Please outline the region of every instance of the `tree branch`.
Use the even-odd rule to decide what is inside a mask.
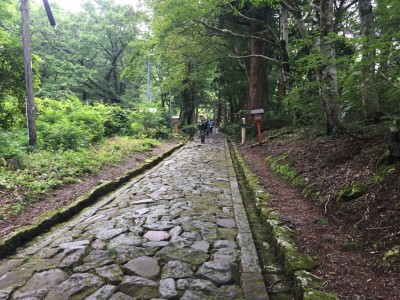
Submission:
[[[197,22],[207,28],[211,30],[220,33],[222,37],[223,36],[228,37],[226,36],[235,37],[246,39],[255,39],[266,42],[266,43],[271,44],[275,46],[280,47],[280,45],[275,43],[275,41],[271,41],[267,39],[258,36],[252,35],[248,35],[248,36],[236,33],[228,29],[217,28],[210,25],[204,22],[205,21],[198,20]]]

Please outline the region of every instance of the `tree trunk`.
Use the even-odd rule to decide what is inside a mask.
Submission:
[[[193,122],[195,111],[195,95],[194,84],[192,80],[190,79],[190,75],[193,71],[193,63],[189,62],[187,65],[187,77],[183,82],[184,89],[182,92],[182,110],[183,118],[181,118],[181,124],[183,125],[188,124],[186,125],[191,125]]]
[[[375,36],[374,31],[374,24],[371,0],[358,0],[359,8],[359,14],[361,22],[361,36],[365,39],[362,48],[362,71],[361,94],[364,113],[364,117],[367,122],[375,122],[379,121],[381,115],[378,94],[375,85],[376,78],[375,73],[375,50],[372,49],[371,44],[374,40]]]
[[[265,68],[262,65],[262,58],[258,57],[250,57],[249,68],[250,77],[249,86],[249,97],[247,105],[248,110],[262,108],[265,110],[267,109],[267,92]],[[250,42],[250,53],[264,55],[265,53],[265,46],[264,42],[258,40],[252,39]]]
[[[249,86],[248,90],[249,92],[247,104],[247,109],[249,110],[262,108],[267,112],[267,78],[266,69],[263,64],[263,59],[259,57],[249,57]],[[250,39],[249,46],[249,55],[266,55],[266,43],[257,39]],[[265,12],[263,8],[254,8],[250,15],[255,19],[262,20],[266,19],[265,18]],[[264,26],[258,22],[251,22],[250,25],[251,32],[256,35],[262,31]]]
[[[281,53],[282,53],[281,57],[282,65],[280,69],[280,77],[278,87],[278,112],[281,112],[283,109],[283,105],[284,97],[286,93],[286,83],[287,73],[289,73],[289,59],[287,50],[289,41],[288,26],[288,13],[285,7],[281,5],[280,12],[280,31]]]
[[[320,0],[321,16],[320,22],[321,26],[321,53],[324,58],[324,61],[322,69],[321,83],[322,103],[326,118],[326,131],[327,135],[333,135],[337,134],[340,126],[340,113],[341,115],[337,79],[337,71],[335,61],[335,50],[333,42],[330,36],[333,30],[333,0]]]

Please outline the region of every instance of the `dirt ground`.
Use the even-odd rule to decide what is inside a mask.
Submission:
[[[382,261],[384,253],[391,249],[400,247],[400,167],[378,166],[377,161],[384,153],[386,149],[382,135],[369,135],[369,137],[357,138],[344,135],[337,138],[308,138],[304,136],[290,134],[269,141],[261,146],[251,147],[252,141],[238,147],[246,162],[272,196],[271,206],[279,211],[287,225],[298,231],[297,244],[299,251],[309,254],[320,262],[320,266],[313,272],[325,280],[325,290],[337,293],[341,299],[400,299],[400,281],[399,262],[390,264],[390,268],[382,268]],[[298,188],[293,188],[288,182],[277,177],[268,167],[265,158],[270,155],[278,156],[288,153],[287,160],[290,164],[304,180],[305,184]],[[338,203],[337,198],[341,189],[346,186],[353,186],[357,183],[364,183],[366,188],[363,194],[355,199]],[[306,198],[301,194],[304,187],[311,184],[319,190],[318,195]],[[382,168],[386,170],[385,176],[378,177],[382,172]],[[383,180],[369,180],[380,178]]]
[[[163,143],[158,147],[150,149],[149,151],[135,153],[130,157],[123,164],[115,166],[105,166],[96,176],[88,176],[80,179],[81,182],[65,185],[55,190],[44,199],[42,201],[36,202],[34,206],[27,207],[24,212],[16,216],[5,219],[0,221],[0,239],[17,228],[27,224],[45,212],[53,210],[67,205],[73,202],[75,199],[91,189],[103,181],[112,180],[123,175],[125,173],[136,168],[140,164],[144,163],[145,159],[154,157],[166,151],[178,143],[173,141]]]

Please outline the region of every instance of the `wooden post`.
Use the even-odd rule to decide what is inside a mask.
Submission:
[[[35,118],[34,97],[33,90],[32,67],[32,63],[30,41],[29,18],[29,13],[28,9],[29,5],[28,0],[21,0],[22,24],[23,43],[24,63],[25,74],[26,92],[26,114],[28,131],[29,145],[30,145],[36,148],[37,146],[36,127]]]
[[[240,144],[244,145],[246,141],[246,127],[245,129],[246,119],[244,118],[242,118],[242,143]]]

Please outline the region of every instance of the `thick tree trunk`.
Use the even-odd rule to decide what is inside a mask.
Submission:
[[[364,117],[367,122],[378,122],[381,114],[378,94],[375,85],[376,78],[375,77],[375,50],[372,49],[371,44],[374,40],[375,37],[374,32],[374,24],[371,0],[358,0],[359,8],[359,14],[361,22],[361,36],[364,37],[364,42],[362,50],[362,71],[361,94],[364,113]]]
[[[267,85],[265,68],[262,65],[262,58],[258,57],[250,57],[249,70],[250,75],[249,88],[249,99],[247,105],[248,110],[262,108],[266,111],[267,107]],[[265,55],[265,43],[258,40],[252,39],[250,42],[250,54],[256,54]]]
[[[194,122],[193,121],[195,113],[195,92],[194,85],[193,81],[189,78],[193,70],[193,65],[190,61],[187,65],[187,74],[188,74],[187,78],[183,82],[184,89],[182,92],[182,112],[183,116],[181,119],[181,125],[186,125],[184,124],[190,125]]]
[[[247,108],[249,110],[262,108],[267,112],[267,74],[266,69],[263,63],[263,59],[259,57],[250,57],[248,67],[249,73],[249,82]],[[266,55],[266,46],[265,42],[255,39],[251,39],[249,43],[249,55]],[[252,18],[262,21],[265,21],[266,17],[266,12],[265,8],[253,8],[250,14]],[[259,22],[251,22],[250,27],[251,33],[254,35],[260,34],[264,30],[264,26]]]
[[[322,68],[321,82],[322,102],[326,118],[326,131],[327,135],[333,135],[338,133],[340,125],[340,113],[341,115],[337,79],[337,71],[335,63],[335,50],[333,42],[329,35],[333,30],[333,0],[320,0],[321,14],[321,53],[324,58],[324,64]]]

